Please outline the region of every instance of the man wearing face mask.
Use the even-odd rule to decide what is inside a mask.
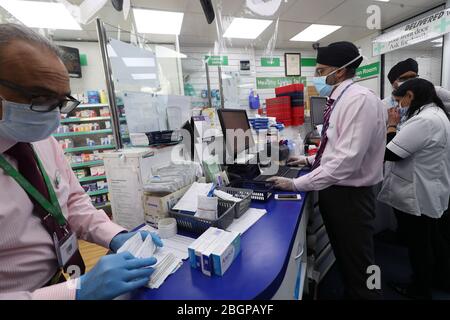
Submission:
[[[392,86],[393,90],[397,90],[403,83],[409,80],[414,79],[419,77],[419,67],[417,61],[411,58],[405,60],[398,63],[390,70],[388,74],[388,78]],[[400,114],[400,125],[406,120],[406,116],[407,108],[398,105],[398,103],[390,93],[383,101],[385,105],[386,111],[386,115],[390,108],[397,107]],[[438,96],[443,102],[448,112],[450,112],[450,91],[438,86],[435,87]]]
[[[319,206],[332,247],[345,284],[345,297],[352,299],[381,299],[381,291],[367,288],[367,268],[374,264],[373,237],[373,222],[375,215],[375,185],[383,180],[383,158],[386,128],[382,102],[372,91],[353,82],[356,70],[363,60],[356,46],[348,42],[339,42],[318,49],[316,72],[314,83],[319,94],[329,98],[324,114],[324,122],[320,147],[315,156],[290,159],[290,164],[310,164],[313,172],[296,179],[290,179],[278,177],[273,178],[277,188],[294,191],[319,191]]]
[[[94,208],[88,195],[83,191],[70,167],[65,160],[63,152],[55,139],[50,136],[59,125],[61,113],[68,113],[78,106],[79,102],[70,96],[69,75],[60,58],[58,48],[43,37],[23,26],[12,24],[0,24],[0,222],[0,299],[111,299],[143,286],[149,281],[156,258],[138,259],[127,252],[108,255],[102,258],[90,272],[83,274],[85,267],[77,245],[77,237],[104,246],[114,252],[135,233],[127,231],[110,221],[103,211]],[[161,246],[161,240],[155,235],[142,232],[142,237],[151,236],[156,245]],[[73,275],[75,279],[65,282],[63,271]]]

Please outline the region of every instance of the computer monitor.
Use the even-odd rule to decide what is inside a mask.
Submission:
[[[310,110],[311,124],[313,128],[319,125],[323,125],[324,119],[324,111],[328,100],[329,99],[325,97],[314,96],[310,97]]]
[[[218,114],[227,149],[233,157],[233,159],[236,159],[238,155],[245,151],[249,150],[254,147],[254,143],[246,111],[245,110],[225,109],[219,109]],[[230,132],[226,131],[228,130],[233,130]],[[234,130],[240,130],[236,132]]]

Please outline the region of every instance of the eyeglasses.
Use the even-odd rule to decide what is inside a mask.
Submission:
[[[62,114],[67,114],[74,110],[81,102],[69,95],[67,95],[65,99],[58,99],[54,97],[49,96],[45,97],[41,95],[34,94],[30,92],[26,89],[18,85],[8,81],[0,79],[0,85],[17,92],[23,96],[30,99],[30,110],[37,112],[49,112],[54,110],[58,107]]]
[[[315,70],[315,74],[316,78],[318,76],[322,77],[320,76],[324,76],[325,71],[328,69],[332,69],[335,67],[324,67],[322,68],[318,68]]]

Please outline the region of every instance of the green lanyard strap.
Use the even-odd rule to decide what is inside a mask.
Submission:
[[[36,154],[36,159],[49,193],[50,201],[47,200],[27,179],[6,160],[4,156],[0,154],[0,166],[4,171],[7,174],[11,177],[26,191],[28,195],[36,200],[42,208],[54,217],[60,226],[67,224],[61,209],[55,192],[48,176],[40,160]]]

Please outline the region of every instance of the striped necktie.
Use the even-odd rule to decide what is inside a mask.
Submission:
[[[329,98],[326,105],[324,112],[324,122],[321,134],[321,140],[320,144],[319,149],[316,155],[315,160],[312,166],[312,170],[316,169],[320,164],[321,163],[321,159],[327,143],[328,142],[327,131],[329,126],[329,122],[331,114],[332,113],[335,100]]]

